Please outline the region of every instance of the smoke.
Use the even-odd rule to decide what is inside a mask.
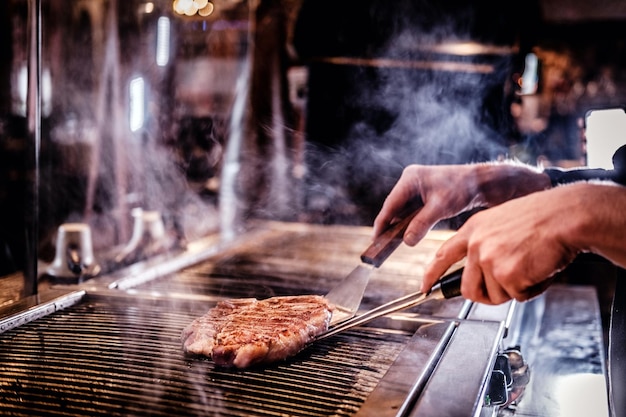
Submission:
[[[343,114],[330,113],[312,103],[309,122],[318,125],[309,129],[308,163],[310,192],[326,196],[328,206],[323,211],[346,211],[333,206],[339,201],[364,206],[365,210],[349,210],[338,218],[345,222],[354,211],[359,211],[366,217],[349,220],[357,223],[370,221],[405,166],[412,164],[455,164],[497,159],[507,152],[504,137],[493,120],[492,110],[485,107],[484,75],[451,73],[435,74],[429,71],[413,71],[394,68],[374,68],[353,74],[351,79],[341,81],[355,84],[359,91],[345,98],[337,97],[341,103]],[[338,145],[324,143],[330,137],[337,141]],[[312,111],[321,111],[326,114],[321,117]],[[336,133],[343,131],[345,135],[341,137]],[[314,204],[321,205],[318,197]],[[309,207],[318,211],[320,207]]]
[[[131,204],[140,207],[145,210],[158,211],[162,216],[166,225],[174,232],[179,233],[179,237],[188,242],[218,229],[217,207],[211,199],[202,197],[202,189],[196,190],[191,187],[188,174],[184,169],[184,161],[181,161],[180,149],[174,149],[166,147],[148,139],[135,148],[135,153],[130,153],[131,158],[129,162],[129,174],[131,178],[130,190],[135,199]],[[206,165],[212,165],[208,155],[198,149],[207,161]]]
[[[507,154],[507,132],[510,118],[506,94],[506,84],[510,74],[513,54],[507,51],[509,28],[501,41],[505,47],[499,50],[494,47],[492,35],[495,27],[501,28],[501,22],[491,13],[493,24],[482,30],[478,24],[486,18],[479,13],[490,6],[500,9],[496,2],[482,2],[477,10],[457,2],[445,5],[426,2],[401,2],[392,4],[370,1],[369,16],[360,16],[361,22],[342,26],[331,22],[327,26],[340,34],[322,34],[307,42],[306,35],[307,18],[301,18],[299,49],[303,56],[312,55],[309,71],[307,130],[307,207],[314,221],[370,224],[383,201],[406,165],[413,164],[457,164],[498,159]],[[471,43],[476,50],[458,49]],[[318,18],[310,5],[305,11]],[[342,22],[342,15],[334,19]]]

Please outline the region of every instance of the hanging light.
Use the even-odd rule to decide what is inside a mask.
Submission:
[[[207,0],[174,0],[173,5],[173,9],[176,13],[180,15],[193,16],[198,15],[204,17],[210,16],[214,10],[214,4]]]
[[[198,14],[203,17],[205,17],[209,16],[213,13],[214,9],[214,7],[213,3],[207,1],[205,6],[203,8],[199,9]]]

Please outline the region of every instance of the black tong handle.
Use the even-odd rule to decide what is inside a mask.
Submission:
[[[456,297],[461,295],[461,280],[464,268],[462,267],[457,270],[453,271],[439,279],[435,285],[432,288],[429,293],[437,291],[441,292],[443,298],[448,299]]]

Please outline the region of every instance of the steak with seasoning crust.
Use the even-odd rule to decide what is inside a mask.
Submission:
[[[246,368],[253,365],[273,362],[291,357],[301,350],[319,334],[327,330],[332,314],[333,307],[323,296],[311,295],[282,296],[259,300],[254,298],[222,300],[204,315],[194,320],[182,331],[183,348],[185,352],[211,357],[217,365],[228,367]]]

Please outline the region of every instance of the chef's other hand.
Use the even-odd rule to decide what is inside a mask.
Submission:
[[[434,225],[441,220],[449,218],[478,207],[491,207],[510,199],[551,187],[549,177],[533,167],[511,161],[460,165],[410,165],[405,168],[400,178],[387,197],[374,222],[374,238],[408,213],[421,208],[408,226],[403,238],[406,244],[412,246],[419,242]]]
[[[546,289],[555,273],[563,269],[581,252],[594,252],[623,267],[626,266],[626,188],[612,183],[593,183],[581,182],[535,193],[515,199],[475,214],[460,228],[456,234],[442,245],[426,269],[421,290],[425,292],[455,263],[465,258],[465,266],[462,278],[461,293],[467,299],[486,304],[499,304],[512,299],[523,301],[532,298]]]

